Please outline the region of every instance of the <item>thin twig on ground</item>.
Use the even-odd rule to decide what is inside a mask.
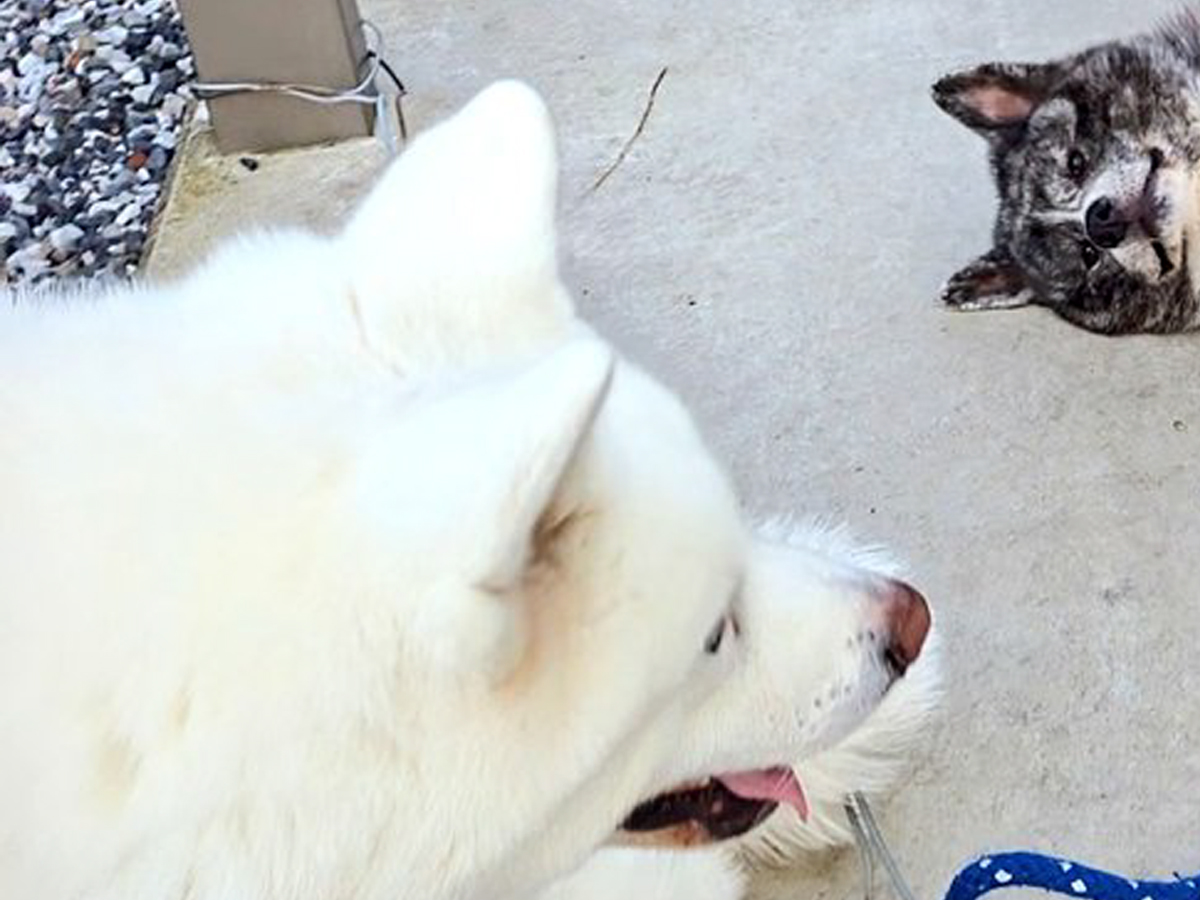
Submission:
[[[634,132],[625,143],[614,160],[600,175],[591,186],[590,192],[595,192],[612,175],[625,159],[635,142],[642,134],[654,105],[658,90],[669,68],[664,66],[659,72],[650,89],[647,102]]]

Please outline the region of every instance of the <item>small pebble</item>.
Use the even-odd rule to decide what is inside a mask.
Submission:
[[[151,84],[145,84],[134,88],[130,91],[130,95],[135,103],[145,104],[149,104],[157,89],[157,85]]]
[[[164,98],[161,108],[162,112],[172,119],[179,120],[186,109],[187,100],[178,93],[173,93]]]
[[[23,182],[7,182],[0,188],[13,204],[23,203],[29,196],[32,191],[32,183],[25,181]]]
[[[141,212],[141,206],[138,202],[133,201],[123,208],[116,217],[113,224],[117,226],[124,226],[130,224],[138,218]]]
[[[47,259],[48,253],[46,246],[41,240],[34,243],[29,243],[15,252],[8,255],[5,264],[7,270],[10,274],[15,272],[29,278],[36,278],[49,270],[50,265]]]
[[[17,65],[17,72],[21,75],[27,75],[36,74],[46,67],[46,62],[41,56],[31,50],[19,58]]]
[[[48,238],[51,246],[59,255],[66,255],[75,249],[84,234],[83,230],[74,224],[68,224],[50,231]]]
[[[120,25],[113,25],[92,34],[95,42],[116,46],[120,46],[124,44],[129,31]]]

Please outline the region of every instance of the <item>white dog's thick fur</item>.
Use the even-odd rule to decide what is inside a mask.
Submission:
[[[884,664],[898,586],[836,553],[749,536],[728,485],[675,397],[613,351],[576,318],[554,261],[555,158],[548,115],[529,89],[508,82],[489,89],[455,117],[414,142],[336,239],[270,234],[232,244],[180,284],[79,298],[0,297],[0,349],[0,769],[0,897],[49,900],[524,900],[585,861],[640,802],[689,780],[740,772],[736,785],[849,740],[880,703],[921,695]],[[822,776],[801,771],[818,814]],[[702,840],[700,826],[667,835]]]
[[[600,850],[585,865],[555,885],[538,900],[609,900],[624,897],[634,900],[739,900],[744,896],[748,874],[762,867],[786,866],[801,855],[848,843],[854,840],[842,807],[853,791],[877,798],[891,792],[905,777],[922,746],[941,695],[936,632],[927,641],[920,660],[898,681],[864,722],[831,748],[799,760],[794,766],[805,788],[811,814],[803,822],[792,809],[782,808],[742,839],[716,845],[709,852],[648,852],[621,848]],[[757,531],[759,539],[807,547],[884,576],[894,577],[904,574],[895,559],[882,548],[856,544],[845,529],[817,521],[794,525],[785,520],[771,521]]]

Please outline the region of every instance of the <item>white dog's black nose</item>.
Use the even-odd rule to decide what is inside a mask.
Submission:
[[[902,581],[888,581],[882,590],[880,599],[884,631],[884,651],[885,659],[897,675],[903,675],[909,666],[916,661],[920,654],[931,627],[931,613],[925,598],[914,588]]]
[[[1128,224],[1118,207],[1112,200],[1106,197],[1101,197],[1092,203],[1088,208],[1085,215],[1085,227],[1088,239],[1101,248],[1112,249],[1120,245],[1126,236]]]

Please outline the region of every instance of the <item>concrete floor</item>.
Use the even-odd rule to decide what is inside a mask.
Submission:
[[[389,38],[389,54],[410,88],[409,124],[416,129],[445,114],[497,76],[520,75],[545,93],[560,123],[563,159],[562,220],[564,267],[586,314],[611,338],[684,394],[754,510],[827,511],[903,551],[938,613],[947,651],[949,710],[930,759],[882,817],[919,897],[937,899],[958,867],[982,851],[1024,847],[1053,851],[1140,876],[1200,870],[1200,669],[1195,659],[1200,633],[1200,337],[1104,339],[1072,329],[1041,310],[955,316],[933,303],[942,279],[986,246],[993,206],[981,141],[937,112],[926,88],[942,72],[990,57],[1041,58],[1142,28],[1178,5],[1176,0],[1055,0],[844,0],[838,3],[673,2],[669,0],[507,3],[359,0]],[[380,163],[377,149],[358,145],[268,158],[254,174],[212,158],[190,162],[203,174],[188,190],[187,166],[156,252],[157,270],[166,272],[245,220],[286,220],[332,226]],[[847,898],[858,892],[856,861],[845,853],[811,870],[762,886],[764,898]],[[636,125],[653,79],[668,66],[646,129],[621,167],[595,193],[588,190]]]

